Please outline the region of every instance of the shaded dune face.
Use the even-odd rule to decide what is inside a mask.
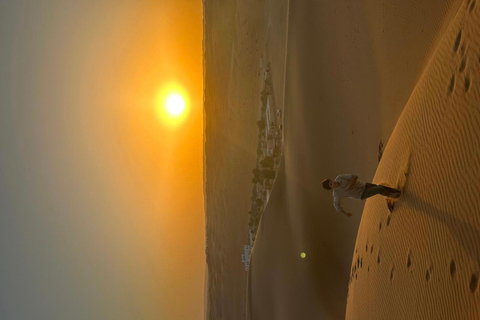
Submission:
[[[332,194],[322,189],[320,181],[338,174],[352,172],[367,180],[373,177],[378,163],[378,141],[389,136],[412,91],[433,52],[440,37],[458,6],[445,2],[434,13],[426,8],[428,25],[423,33],[412,27],[423,17],[416,1],[404,2],[399,8],[392,4],[387,4],[390,11],[385,17],[381,2],[371,3],[375,10],[369,11],[365,2],[291,1],[289,9],[284,116],[284,161],[280,169],[269,201],[261,220],[253,250],[247,288],[247,314],[249,319],[344,319],[349,281],[351,253],[356,252],[352,275],[361,282],[363,272],[372,273],[375,265],[382,266],[388,261],[389,251],[377,242],[358,242],[356,250],[354,246],[363,203],[359,201],[344,201],[345,208],[354,214],[350,219],[336,212],[332,205]],[[384,232],[395,225],[395,215],[374,221],[376,231]],[[386,279],[393,282],[400,277],[403,265],[389,264]],[[402,262],[415,269],[416,251],[412,250],[410,258],[402,256]],[[399,202],[392,202],[387,206],[384,199],[382,205],[393,213],[399,208]],[[411,157],[402,154],[399,161],[407,167]],[[429,278],[434,279],[436,268],[429,269]],[[401,50],[415,53],[404,57]],[[300,258],[300,252],[307,252],[305,260]],[[362,300],[359,306],[365,305],[370,300]],[[382,24],[386,26],[386,33],[382,34]],[[381,181],[394,185],[392,181]]]
[[[368,199],[359,228],[351,269],[346,314],[346,319],[480,319],[480,293],[479,286],[480,262],[480,7],[476,0],[468,0],[463,3],[439,43],[406,106],[387,145],[374,179],[378,183],[384,182],[403,189],[402,197],[392,203],[387,203],[382,197]]]

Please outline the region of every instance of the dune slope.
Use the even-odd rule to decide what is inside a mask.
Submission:
[[[393,211],[389,210],[385,199],[378,197],[367,201],[359,229],[356,245],[359,249],[353,256],[346,314],[346,319],[478,319],[480,315],[480,294],[479,289],[480,259],[480,86],[480,10],[476,1],[464,1],[438,45],[405,108],[390,139],[374,179],[378,183],[384,182],[403,189],[403,196],[393,203]]]

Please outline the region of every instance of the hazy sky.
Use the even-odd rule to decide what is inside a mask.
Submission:
[[[111,1],[91,0],[0,1],[0,319],[203,319],[203,290],[205,266],[202,179],[202,4],[200,0]],[[164,85],[173,81],[181,85],[189,92],[190,110],[187,120],[176,126],[168,126],[158,116],[157,95]]]

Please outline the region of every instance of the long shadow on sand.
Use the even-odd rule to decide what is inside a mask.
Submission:
[[[408,198],[412,201],[407,201],[407,205],[410,205],[412,208],[441,223],[450,230],[451,234],[455,237],[458,242],[469,255],[473,259],[477,260],[480,256],[480,229],[468,222],[461,219],[450,212],[445,211],[419,197],[414,193],[409,193]],[[477,214],[472,211],[472,215]]]

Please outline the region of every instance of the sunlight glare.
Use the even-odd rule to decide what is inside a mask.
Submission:
[[[189,96],[185,89],[177,83],[169,83],[162,86],[157,96],[156,108],[158,116],[165,126],[175,127],[182,123],[187,118],[189,111]]]
[[[185,108],[185,104],[184,100],[181,95],[177,94],[171,94],[167,99],[166,106],[169,113],[173,116],[177,116],[181,114],[184,110]]]

